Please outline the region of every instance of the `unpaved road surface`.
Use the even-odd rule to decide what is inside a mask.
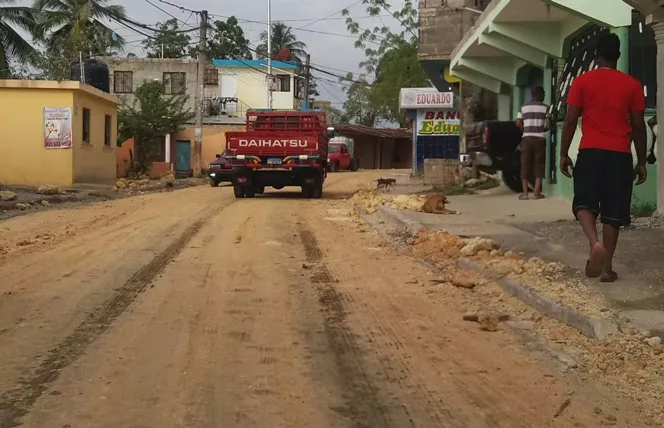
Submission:
[[[101,203],[76,209],[43,212],[0,222],[0,428],[19,426],[39,428],[296,427],[451,427],[604,427],[593,410],[600,397],[577,389],[571,405],[557,418],[553,416],[573,390],[537,353],[524,350],[513,331],[481,332],[475,324],[461,322],[462,306],[437,300],[412,281],[432,275],[421,263],[394,251],[355,217],[342,197],[379,174],[369,172],[330,175],[324,200],[305,200],[280,192],[253,199],[234,200],[231,189],[203,187]],[[617,426],[628,426],[629,412],[620,401],[604,397],[602,405],[621,415]]]

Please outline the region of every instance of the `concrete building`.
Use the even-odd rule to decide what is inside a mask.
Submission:
[[[552,104],[555,125],[548,138],[546,192],[572,198],[572,181],[558,173],[562,124],[569,87],[576,76],[594,67],[594,42],[599,35],[609,31],[618,35],[622,42],[622,56],[618,66],[620,70],[631,74],[642,81],[647,98],[647,119],[652,126],[657,104],[657,84],[653,82],[656,75],[653,49],[655,34],[645,26],[644,17],[621,0],[604,0],[600,2],[569,0],[493,0],[477,18],[472,28],[468,29],[450,55],[449,69],[451,74],[497,96],[496,119],[514,121],[522,103],[528,101],[528,87],[541,84],[547,92],[546,102]],[[635,205],[655,203],[657,194],[656,163],[648,166],[651,178],[646,184],[635,188],[633,200]],[[570,155],[575,160],[582,131],[578,128]],[[649,129],[648,144],[653,142],[653,129]]]
[[[0,80],[0,116],[4,125],[0,148],[3,154],[0,158],[0,183],[14,185],[34,185],[51,184],[65,186],[80,183],[113,184],[116,174],[115,152],[117,144],[117,107],[120,99],[88,85],[70,81],[56,82],[50,81]]]
[[[656,58],[655,74],[656,72],[656,87],[660,88],[664,87],[664,58],[664,1],[660,0],[623,0],[628,4],[638,10],[645,18],[645,24],[650,25],[653,32],[656,46],[655,51],[650,53]],[[656,177],[658,185],[656,189],[656,199],[659,214],[664,214],[664,168],[658,166]],[[664,109],[657,109],[653,122],[657,125],[660,121],[664,123]],[[664,159],[664,146],[656,143],[656,159]],[[656,106],[661,100],[664,106],[664,90],[659,90],[654,93]],[[650,181],[654,178],[651,176]],[[658,138],[660,136],[655,133]]]
[[[208,162],[215,159],[214,155],[225,150],[225,132],[243,130],[246,112],[250,109],[266,109],[268,105],[267,61],[251,60],[215,60],[206,68],[205,75],[203,120],[204,124],[201,165],[204,170]],[[111,74],[111,90],[124,103],[133,102],[135,90],[145,81],[157,80],[163,82],[167,94],[188,96],[188,107],[194,112],[198,95],[197,78],[198,66],[196,60],[182,59],[119,58],[105,58]],[[185,176],[194,167],[191,144],[194,140],[193,122],[177,135],[165,135],[163,146],[153,163],[152,175],[157,176],[171,170]],[[298,88],[297,65],[274,60],[273,65],[275,80],[272,84],[273,108],[279,110],[292,110],[298,106]],[[130,140],[117,156],[117,173],[119,177],[125,177],[133,148]]]
[[[268,95],[267,63],[263,60],[214,60],[213,65],[218,69],[220,85],[218,96],[224,99],[237,97],[239,109],[266,109],[268,105]],[[272,62],[275,80],[272,84],[273,109],[280,110],[294,110],[298,104],[297,100],[298,96],[297,68],[296,64],[277,61]]]

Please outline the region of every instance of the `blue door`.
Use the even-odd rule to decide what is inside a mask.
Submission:
[[[190,172],[191,141],[176,141],[176,149],[175,166],[176,174],[182,176],[189,176]]]

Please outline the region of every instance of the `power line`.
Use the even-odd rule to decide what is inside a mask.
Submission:
[[[169,16],[185,25],[190,26],[188,27],[194,28],[194,27],[186,22],[183,21],[164,9],[160,7],[151,1],[149,0],[143,0],[146,2],[162,12]],[[193,11],[192,14],[193,16]],[[191,14],[190,17],[191,19]]]
[[[156,0],[162,3],[179,9],[183,11],[190,12],[194,13],[199,14],[203,11],[199,10],[195,10],[184,7],[170,2],[165,0]]]
[[[327,16],[310,23],[304,26],[297,29],[302,30],[305,28],[315,24],[326,19],[334,16],[339,13],[343,13],[343,10],[349,9],[363,2],[363,0],[358,0],[360,1],[355,2],[350,5],[339,10]]]

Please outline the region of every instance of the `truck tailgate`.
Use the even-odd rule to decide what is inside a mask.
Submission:
[[[226,132],[227,148],[240,155],[269,156],[308,155],[319,155],[323,148],[319,136],[315,134],[295,133],[291,134],[283,133],[276,134],[273,132]]]

